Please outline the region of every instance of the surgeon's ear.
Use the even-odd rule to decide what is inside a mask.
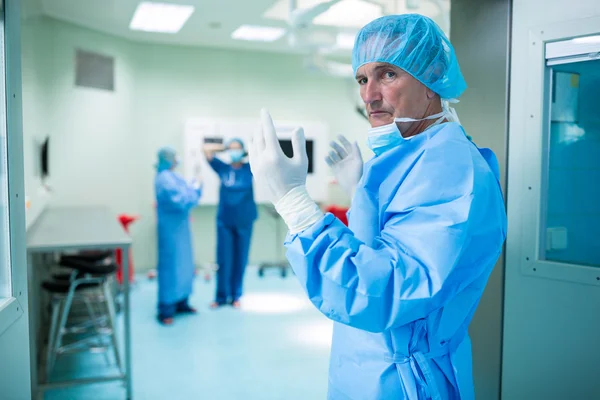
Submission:
[[[430,89],[428,88],[426,88],[427,99],[430,100],[434,99],[437,95],[437,94]]]

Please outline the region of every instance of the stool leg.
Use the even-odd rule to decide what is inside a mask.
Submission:
[[[83,300],[88,312],[88,314],[93,324],[97,337],[99,347],[107,347],[104,342],[104,339],[101,333],[101,326],[98,320],[99,319],[94,310],[88,298],[84,297]],[[104,355],[105,361],[107,365],[110,365],[110,360],[106,351],[105,350]]]
[[[122,366],[117,335],[116,320],[114,306],[114,300],[112,295],[111,290],[107,281],[103,286],[105,298],[106,305],[108,309],[110,325],[111,325],[111,337],[114,353],[118,368],[122,373]]]
[[[46,367],[46,380],[49,381],[54,364],[55,359],[54,346],[57,336],[58,322],[61,306],[62,301],[59,299],[53,296],[51,302],[51,324],[49,333],[49,337],[47,346]]]
[[[75,290],[75,285],[71,285],[67,296],[64,302],[64,305],[61,314],[59,325],[57,328],[57,336],[52,350],[54,355],[51,368],[52,368],[59,350],[62,346],[62,341],[63,333],[65,329],[71,307],[73,301]]]

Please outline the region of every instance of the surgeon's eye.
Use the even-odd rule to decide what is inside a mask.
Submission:
[[[383,73],[384,79],[390,80],[394,79],[397,75],[394,71],[387,71]]]
[[[363,85],[367,83],[367,78],[359,78],[357,81],[359,85]]]

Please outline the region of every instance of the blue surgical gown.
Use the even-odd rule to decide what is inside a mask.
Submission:
[[[189,221],[191,209],[198,204],[201,193],[201,189],[196,189],[187,184],[181,176],[169,170],[164,170],[157,174],[155,180],[155,190],[157,207],[158,231],[158,264],[159,304],[170,305],[185,299],[191,295],[194,276],[194,262]]]
[[[499,181],[498,162],[491,151],[482,152],[468,140],[461,126],[456,123],[446,123],[429,129],[367,162],[349,212],[349,228],[328,213],[313,226],[286,239],[287,257],[313,304],[334,323],[329,378],[328,399],[473,399],[471,344],[467,330],[491,272],[500,255],[506,235],[506,213]]]

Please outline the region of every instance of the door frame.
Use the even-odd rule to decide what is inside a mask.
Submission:
[[[596,286],[600,286],[600,273],[598,267],[593,267],[548,261],[540,259],[541,250],[544,246],[541,228],[544,217],[543,212],[543,200],[547,190],[543,182],[544,154],[544,142],[549,124],[549,95],[547,91],[549,86],[548,62],[566,52],[570,46],[576,52],[592,56],[593,50],[589,45],[577,46],[560,43],[572,38],[598,34],[600,18],[593,17],[584,19],[542,26],[529,31],[529,59],[527,75],[527,117],[523,124],[522,146],[512,146],[511,151],[519,154],[513,157],[524,161],[521,165],[509,167],[509,179],[508,190],[513,200],[519,199],[519,204],[508,203],[508,207],[518,207],[520,216],[518,224],[513,224],[509,231],[512,231],[508,252],[510,257],[517,256],[521,274],[531,277],[556,280]],[[510,179],[511,174],[518,168],[523,179]]]
[[[22,118],[21,67],[20,10],[19,0],[0,0],[0,15],[3,20],[3,29],[0,33],[0,47],[3,51],[0,55],[4,71],[4,78],[0,84],[4,86],[5,97],[0,98],[0,106],[5,108],[5,120],[0,116],[0,129],[6,133],[7,147],[9,227],[10,247],[10,277],[11,289],[8,297],[0,298],[0,336],[20,318],[24,317],[28,324],[27,258],[26,254],[25,205]],[[27,354],[23,354],[29,359],[29,339],[27,338]]]

